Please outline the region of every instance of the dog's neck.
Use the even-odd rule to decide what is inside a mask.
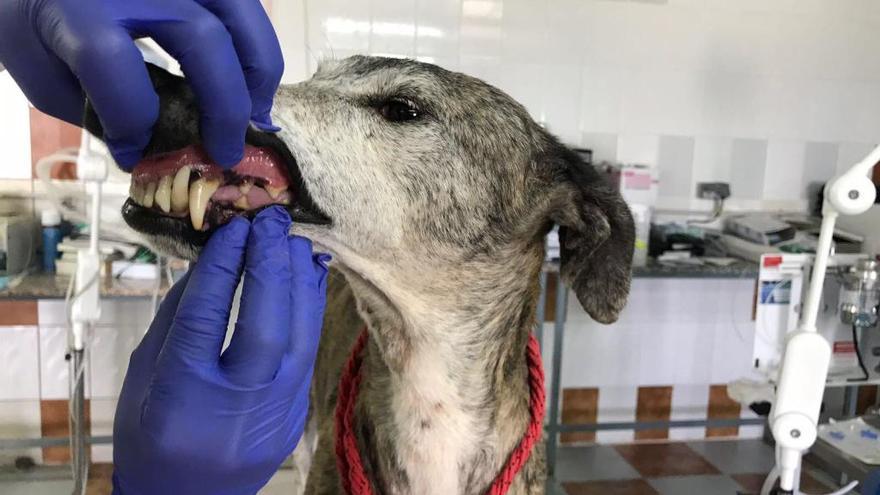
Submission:
[[[368,471],[383,494],[482,493],[490,484],[521,437],[529,420],[527,370],[525,356],[528,334],[533,324],[542,252],[501,258],[504,262],[479,263],[450,272],[447,268],[435,278],[423,272],[410,280],[381,281],[383,290],[357,275],[349,278],[358,300],[359,311],[369,326],[370,342],[365,351],[363,376],[356,420],[361,449]]]

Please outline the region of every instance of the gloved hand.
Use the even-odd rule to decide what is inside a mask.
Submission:
[[[220,166],[232,166],[242,158],[245,133],[249,119],[264,130],[277,130],[271,123],[269,111],[284,68],[280,46],[272,26],[259,0],[3,0],[0,4],[0,64],[4,65],[33,104],[42,111],[80,126],[84,109],[84,91],[93,104],[105,131],[105,139],[116,161],[125,169],[131,169],[141,157],[158,114],[158,98],[149,79],[142,57],[131,38],[150,36],[179,61],[195,92],[201,115],[201,135],[208,153]]]
[[[257,493],[299,442],[307,415],[309,390],[325,304],[328,255],[313,254],[310,240],[287,234],[292,221],[283,209],[273,206],[259,213],[252,223],[237,217],[210,238],[193,269],[170,290],[142,342],[132,355],[117,408],[114,426],[114,494],[131,495],[181,494],[192,495],[236,495]],[[244,279],[239,316],[230,346],[221,354],[230,308],[243,267]]]

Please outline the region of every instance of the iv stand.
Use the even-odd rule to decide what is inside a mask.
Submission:
[[[96,140],[87,131],[83,130],[77,161],[77,174],[79,179],[85,182],[87,192],[91,199],[90,210],[90,246],[77,251],[77,267],[75,277],[75,291],[69,303],[69,313],[71,328],[70,349],[73,365],[71,379],[74,385],[71,398],[72,440],[71,450],[74,485],[73,495],[84,495],[88,476],[89,461],[88,448],[86,444],[85,391],[85,359],[86,337],[98,321],[101,313],[99,288],[100,266],[99,238],[102,183],[107,179],[109,159]]]

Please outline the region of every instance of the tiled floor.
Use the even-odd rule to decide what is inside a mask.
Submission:
[[[680,495],[684,494],[721,495],[754,494],[758,493],[767,473],[773,466],[773,449],[759,440],[732,440],[678,443],[629,444],[612,446],[604,445],[561,448],[558,459],[557,477],[566,495]],[[828,492],[828,488],[805,472],[801,488],[809,492]]]
[[[566,495],[681,495],[685,494],[720,495],[757,494],[773,462],[773,449],[758,440],[704,442],[635,444],[611,446],[562,447],[558,455],[557,477]],[[71,481],[43,481],[39,482],[0,482],[0,492],[4,495],[46,495],[69,494],[72,488]],[[281,470],[258,495],[288,495],[294,492],[293,477],[291,470]],[[87,495],[110,495],[110,465],[100,465],[93,468]],[[815,493],[831,491],[806,473],[801,484],[804,491]]]

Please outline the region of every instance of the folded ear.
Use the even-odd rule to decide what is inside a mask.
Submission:
[[[591,166],[586,164],[576,153],[561,145],[554,146],[546,159],[551,160],[556,182],[555,193],[561,196],[552,202],[551,220],[558,224],[561,256],[561,278],[573,290],[584,309],[596,320],[602,323],[615,322],[626,303],[630,287],[635,234],[633,221],[630,210],[617,190]]]

